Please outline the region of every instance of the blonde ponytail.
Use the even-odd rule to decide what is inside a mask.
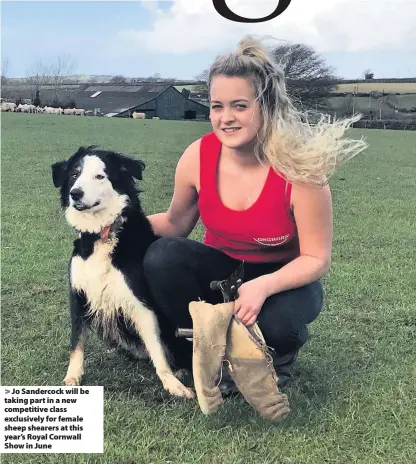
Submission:
[[[248,36],[239,41],[235,52],[217,57],[210,69],[208,79],[209,88],[215,75],[249,78],[253,84],[254,94],[261,108],[263,123],[257,137],[255,155],[261,163],[267,163],[292,183],[308,183],[319,187],[325,184],[338,167],[364,150],[367,146],[366,141],[346,138],[342,138],[349,127],[361,118],[361,114],[350,118],[331,121],[331,116],[322,114],[314,114],[314,122],[310,121],[308,113],[298,111],[288,97],[284,73],[266,49],[258,40]]]

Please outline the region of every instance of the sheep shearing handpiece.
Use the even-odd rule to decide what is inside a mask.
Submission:
[[[211,290],[221,290],[224,302],[225,303],[235,300],[238,296],[238,288],[242,285],[243,281],[244,271],[244,262],[243,260],[234,272],[226,279],[221,281],[211,281],[210,286]],[[184,337],[190,339],[193,337],[193,329],[189,328],[178,328],[175,333],[176,337]]]

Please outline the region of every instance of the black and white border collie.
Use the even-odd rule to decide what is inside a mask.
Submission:
[[[194,398],[194,392],[182,384],[172,371],[168,361],[169,354],[162,341],[159,322],[151,306],[151,298],[143,274],[143,258],[148,247],[157,239],[142,209],[134,179],[141,180],[144,163],[115,152],[100,150],[93,146],[82,147],[67,160],[52,164],[53,186],[60,188],[61,204],[69,224],[79,232],[79,238],[74,241],[74,248],[69,266],[71,321],[72,325],[70,361],[64,383],[68,385],[80,385],[84,371],[84,349],[88,328],[93,328],[107,341],[123,348],[138,358],[149,356],[165,389],[175,396]]]

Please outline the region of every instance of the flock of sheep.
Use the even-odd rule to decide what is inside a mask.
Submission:
[[[42,107],[31,104],[21,104],[17,105],[15,103],[1,102],[1,112],[14,112],[35,113],[58,114],[73,115],[77,115],[84,116],[86,112],[84,109],[70,108],[66,109],[49,107],[47,106]]]
[[[46,106],[42,107],[31,104],[22,104],[16,105],[16,103],[2,102],[1,105],[1,112],[12,112],[35,113],[58,114],[81,116],[92,114],[92,111],[86,111],[85,109],[71,108],[66,109],[50,107]],[[144,113],[133,112],[131,116],[134,119],[146,119],[146,114]],[[160,117],[151,117],[155,120],[160,120]]]

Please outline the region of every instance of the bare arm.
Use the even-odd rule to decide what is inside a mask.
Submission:
[[[196,186],[197,180],[199,177],[199,157],[200,139],[190,145],[185,151],[179,161],[176,170],[174,192],[168,211],[147,216],[156,235],[163,236],[179,236],[186,237],[190,234],[198,220],[199,216],[198,202],[198,192]]]
[[[300,249],[300,256],[277,271],[262,277],[267,296],[287,290],[305,285],[319,279],[328,271],[331,261],[333,227],[332,218],[332,200],[330,190],[328,185],[320,189],[312,186],[293,186],[292,193],[292,200],[298,232]]]

